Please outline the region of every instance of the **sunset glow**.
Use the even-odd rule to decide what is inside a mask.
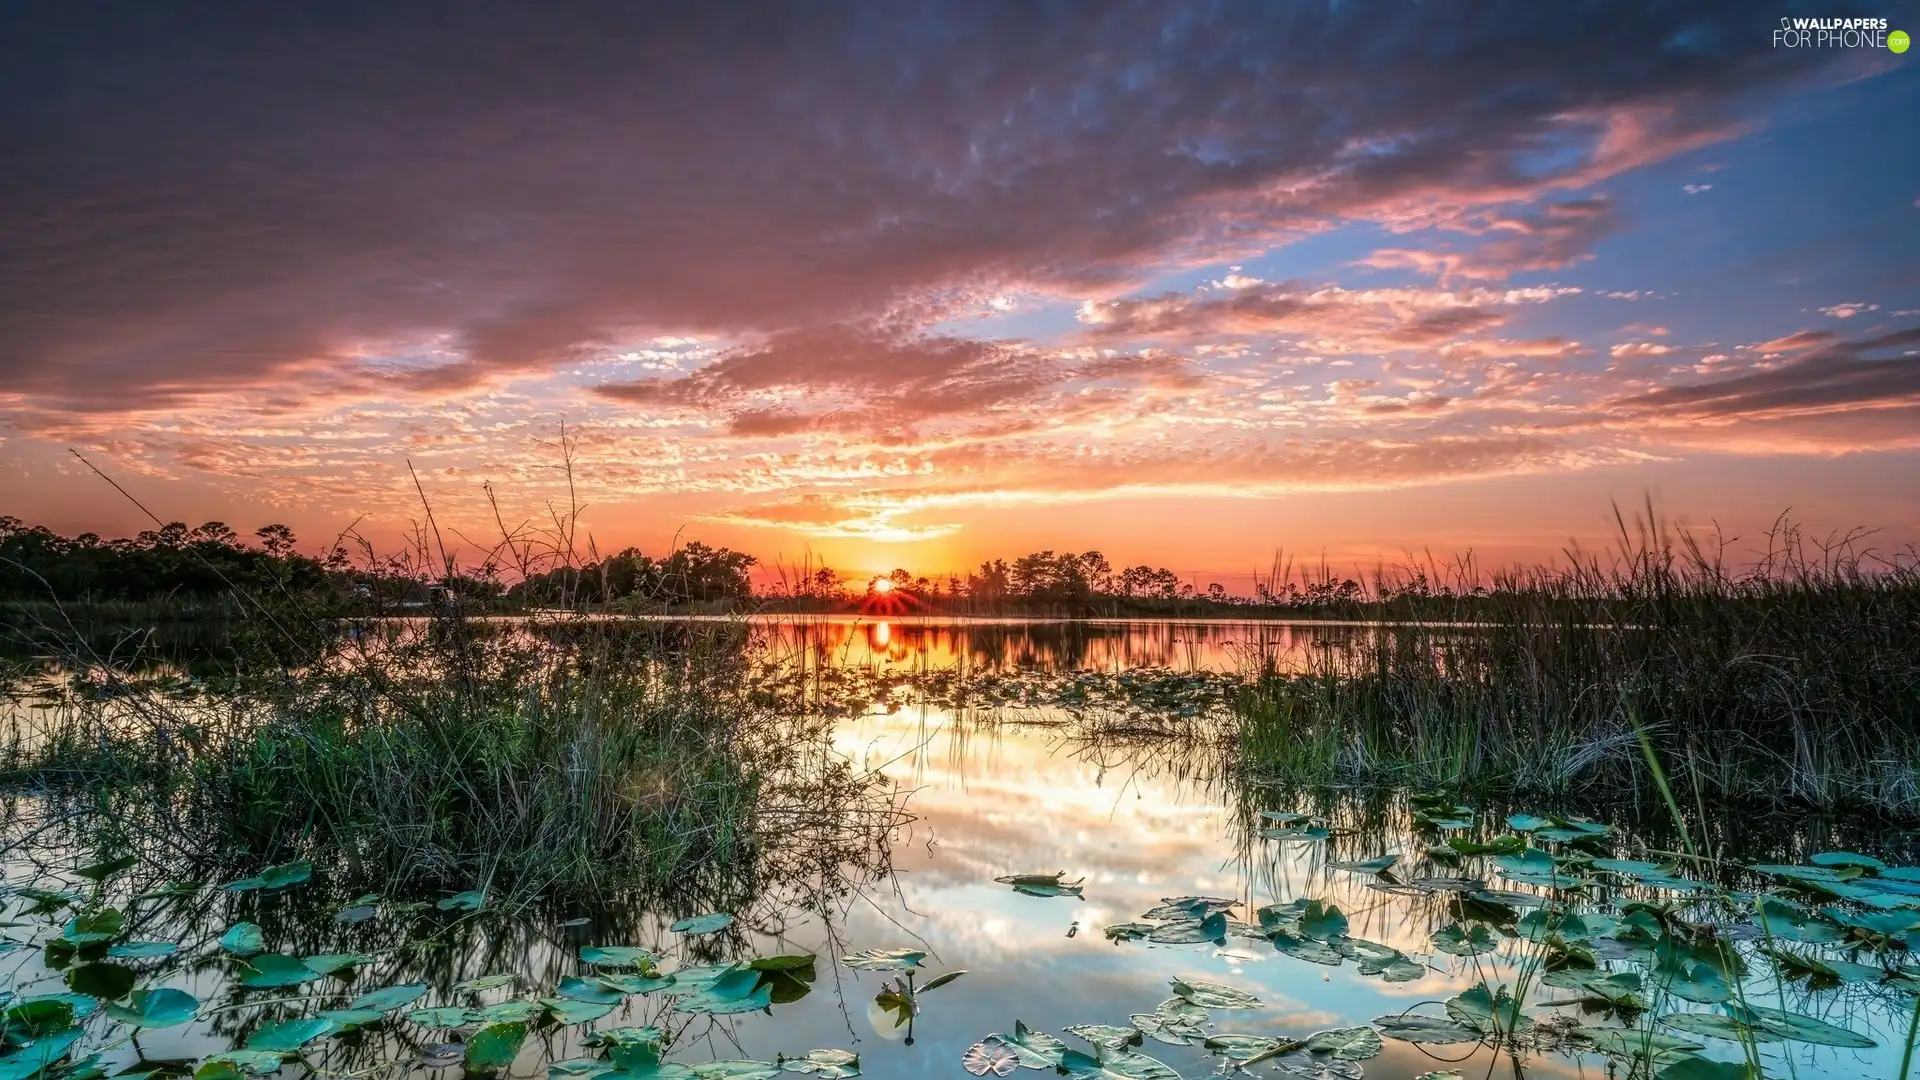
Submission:
[[[1615,500],[1725,529],[1743,551],[1787,508],[1816,534],[1866,525],[1888,546],[1920,539],[1920,146],[1887,126],[1920,105],[1914,53],[1773,48],[1774,13],[1733,5],[1617,10],[1435,5],[1254,8],[1202,19],[1176,6],[936,7],[600,19],[560,10],[305,20],[267,10],[219,27],[156,16],[123,34],[55,5],[10,28],[4,56],[7,214],[25,241],[0,246],[0,455],[10,513],[67,532],[127,533],[151,522],[70,455],[76,448],[167,521],[288,522],[311,548],[351,528],[390,551],[432,510],[447,542],[477,558],[499,529],[484,484],[511,526],[580,503],[578,544],[659,552],[693,539],[755,554],[758,575],[810,558],[855,579],[899,567],[934,575],[1033,550],[1093,550],[1242,589],[1281,552],[1349,567],[1469,551],[1493,565],[1606,546]]]

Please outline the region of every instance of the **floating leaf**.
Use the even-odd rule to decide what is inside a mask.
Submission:
[[[1455,922],[1434,933],[1430,939],[1434,949],[1452,955],[1466,957],[1480,955],[1496,951],[1500,945],[1484,925],[1475,924],[1468,929]]]
[[[456,984],[452,989],[457,993],[480,993],[512,985],[519,981],[519,976],[509,973],[500,973],[475,978]]]
[[[1209,1051],[1239,1062],[1246,1062],[1255,1058],[1271,1056],[1290,1046],[1301,1045],[1295,1041],[1276,1037],[1229,1033],[1224,1033],[1206,1038],[1202,1045]]]
[[[199,1006],[198,1000],[183,991],[165,987],[137,991],[130,995],[125,1004],[108,1004],[107,1011],[109,1016],[122,1022],[145,1028],[164,1028],[178,1025],[192,1019]]]
[[[1065,871],[1052,874],[1033,874],[1001,876],[994,879],[997,883],[1009,885],[1018,893],[1039,897],[1081,897],[1085,879],[1066,881]]]
[[[405,1019],[410,1023],[432,1029],[452,1029],[479,1022],[478,1013],[463,1007],[455,1006],[439,1007],[415,1010],[408,1013]]]
[[[125,915],[116,909],[106,908],[101,910],[77,916],[66,924],[60,937],[73,946],[82,946],[116,940],[125,933]]]
[[[1483,981],[1459,995],[1447,999],[1445,1006],[1447,1013],[1458,1022],[1476,1029],[1486,1035],[1512,1034],[1530,1029],[1533,1025],[1532,1019],[1521,1012],[1519,1003],[1504,985],[1494,992]]]
[[[1372,1028],[1365,1025],[1324,1030],[1311,1035],[1306,1040],[1306,1049],[1316,1053],[1328,1053],[1341,1060],[1356,1061],[1367,1060],[1379,1054],[1383,1047],[1381,1036]]]
[[[704,989],[680,998],[672,1005],[676,1011],[695,1014],[730,1015],[768,1008],[771,1004],[771,987],[760,983],[759,973],[748,969],[742,969],[723,976]]]
[[[218,941],[222,949],[232,954],[243,958],[252,956],[264,951],[264,940],[262,928],[256,924],[243,921],[230,926]]]
[[[1815,865],[1823,867],[1859,867],[1869,869],[1877,872],[1886,869],[1886,864],[1879,859],[1853,852],[1837,851],[1816,853],[1808,860]]]
[[[616,1005],[609,1003],[598,1003],[562,998],[540,998],[539,1003],[546,1008],[559,1024],[566,1026],[592,1022],[611,1013]]]
[[[467,1039],[465,1046],[464,1065],[469,1072],[489,1072],[501,1069],[511,1064],[516,1057],[526,1037],[527,1025],[521,1022],[503,1022],[485,1025]]]
[[[1374,1018],[1373,1026],[1385,1037],[1418,1044],[1448,1044],[1480,1041],[1483,1037],[1479,1031],[1448,1019],[1412,1013]]]
[[[249,1049],[291,1054],[296,1052],[307,1043],[331,1033],[336,1029],[332,1020],[316,1017],[308,1018],[288,1020],[264,1026],[248,1036],[245,1045]]]
[[[311,969],[323,975],[330,975],[363,964],[371,962],[374,958],[361,954],[320,954],[302,958],[302,963]]]
[[[646,994],[677,985],[676,976],[641,973],[616,973],[599,974],[593,981],[624,994]]]
[[[436,905],[439,910],[469,912],[480,910],[485,905],[485,893],[480,890],[468,890],[448,896],[438,901]]]
[[[1116,1050],[1129,1045],[1140,1046],[1144,1037],[1143,1031],[1134,1026],[1121,1027],[1099,1024],[1068,1025],[1064,1030],[1099,1047]]]
[[[715,912],[699,916],[676,921],[669,928],[669,932],[691,935],[702,935],[718,932],[733,924],[734,918],[730,913]]]
[[[369,921],[378,916],[379,910],[375,905],[353,905],[334,914],[335,921],[345,924],[356,924]]]
[[[809,1052],[805,1057],[784,1060],[780,1065],[784,1071],[818,1076],[830,1080],[842,1080],[860,1075],[858,1053],[838,1049],[817,1049]]]
[[[1829,1046],[1862,1049],[1871,1048],[1879,1044],[1868,1037],[1813,1017],[1768,1007],[1755,1006],[1745,1009],[1749,1021],[1759,1027],[1776,1033],[1785,1039]]]
[[[381,1022],[386,1019],[386,1014],[375,1010],[346,1008],[348,1009],[325,1010],[317,1014],[321,1018],[331,1021],[339,1031],[352,1031]]]
[[[1579,1033],[1580,1038],[1589,1043],[1598,1051],[1612,1056],[1650,1060],[1704,1049],[1701,1044],[1648,1029],[1624,1028],[1584,1028]]]
[[[209,1067],[226,1066],[226,1072],[214,1071],[213,1076],[245,1074],[266,1075],[278,1071],[284,1063],[283,1056],[275,1051],[234,1049],[210,1055],[206,1058],[200,1070],[195,1073],[197,1079],[207,1075]]]
[[[1514,832],[1529,833],[1548,827],[1551,823],[1548,819],[1534,815],[1517,813],[1507,817],[1507,824]]]
[[[38,1037],[28,1042],[0,1060],[0,1080],[24,1080],[44,1070],[65,1055],[84,1033],[81,1029],[73,1028]]]
[[[900,949],[870,949],[843,956],[841,962],[851,968],[858,970],[887,971],[899,971],[918,967],[927,954],[923,951]]]
[[[1144,1055],[1101,1051],[1095,1058],[1072,1050],[1062,1053],[1059,1069],[1072,1080],[1180,1080],[1178,1073],[1158,1060]]]
[[[481,1008],[477,1012],[478,1022],[485,1023],[508,1021],[531,1021],[546,1008],[540,1002],[510,999]]]
[[[597,966],[620,967],[651,967],[657,959],[652,952],[644,948],[632,946],[589,946],[581,948],[579,955],[583,962]]]
[[[563,998],[598,1004],[619,1004],[624,996],[621,992],[608,986],[601,980],[586,980],[570,976],[561,979],[556,988],[556,994]]]
[[[163,941],[142,941],[117,944],[109,948],[106,954],[110,957],[121,959],[157,959],[174,955],[178,951],[175,943]]]
[[[1204,1008],[1237,1009],[1254,1009],[1263,1007],[1263,1003],[1251,995],[1230,986],[1205,981],[1176,978],[1170,981],[1173,991],[1176,995]]]
[[[243,985],[254,988],[273,988],[297,985],[319,978],[321,974],[314,971],[297,958],[278,953],[261,953],[246,960],[240,980]]]
[[[997,1077],[1008,1077],[1020,1066],[1020,1059],[1012,1049],[995,1037],[991,1037],[970,1047],[962,1057],[962,1064],[968,1073],[979,1077],[990,1073]]]
[[[1369,860],[1353,862],[1331,862],[1327,864],[1329,868],[1358,873],[1378,874],[1389,869],[1399,861],[1400,856],[1396,854],[1388,854]]]
[[[428,988],[426,983],[408,983],[388,986],[363,994],[353,1000],[349,1007],[356,1010],[371,1010],[381,1012],[390,1012],[406,1006],[424,996]]]
[[[1294,958],[1321,965],[1337,967],[1343,963],[1344,955],[1334,944],[1308,938],[1296,937],[1284,931],[1276,931],[1271,938],[1276,950]]]
[[[267,867],[258,875],[231,882],[221,887],[226,891],[239,892],[265,890],[276,890],[305,882],[310,879],[313,869],[312,864],[304,859]]]
[[[1721,1061],[1690,1055],[1669,1064],[1657,1074],[1656,1080],[1748,1080],[1755,1076],[1749,1063]]]
[[[1057,1068],[1067,1049],[1062,1042],[1048,1034],[1031,1030],[1021,1021],[1016,1020],[1013,1035],[993,1034],[983,1041],[997,1041],[1012,1050],[1018,1058],[1022,1067],[1033,1069]]]

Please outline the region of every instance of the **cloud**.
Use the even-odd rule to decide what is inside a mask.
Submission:
[[[1898,357],[1877,357],[1870,355],[1920,343],[1920,327],[1853,342],[1836,343],[1767,370],[1704,382],[1662,388],[1616,400],[1612,406],[1618,412],[1672,419],[1774,418],[1799,414],[1825,414],[1891,408],[1907,413],[1920,404],[1920,356],[1910,349]]]
[[[1492,237],[1463,252],[1383,247],[1360,260],[1360,264],[1377,268],[1407,268],[1439,278],[1443,284],[1456,277],[1474,280],[1501,280],[1523,272],[1566,268],[1592,258],[1591,246],[1620,227],[1619,215],[1606,197],[1598,196],[1550,203],[1534,211],[1522,213],[1481,212],[1439,225],[1450,232]]]
[[[266,4],[209,20],[154,4],[43,5],[10,22],[0,55],[0,185],[8,210],[0,266],[0,392],[69,412],[159,414],[219,397],[317,381],[342,394],[443,396],[577,363],[658,333],[754,338],[810,327],[896,316],[920,328],[1007,295],[1119,295],[1164,265],[1264,249],[1346,219],[1410,228],[1429,218],[1535,201],[1738,133],[1731,107],[1759,87],[1808,75],[1749,47],[1750,14],[1743,5],[1441,10],[1355,3],[1323,10],[1231,3],[1199,13],[1184,4],[1043,7],[993,3],[759,10],[588,4],[553,7],[426,3],[360,16],[351,3],[317,12]],[[1565,266],[1600,227],[1577,199],[1491,216],[1486,267]]]
[[[1859,314],[1879,310],[1880,305],[1858,302],[1848,302],[1820,308],[1821,313],[1834,318],[1847,319]]]
[[[1334,351],[1385,352],[1440,347],[1504,325],[1512,309],[1579,293],[1575,287],[1533,287],[1501,290],[1478,287],[1456,290],[1411,287],[1360,289],[1290,283],[1247,287],[1226,295],[1203,293],[1167,293],[1151,297],[1085,302],[1077,315],[1093,340],[1190,342],[1232,335],[1281,336],[1311,342]]]
[[[1690,183],[1682,185],[1682,189],[1685,194],[1691,196],[1702,194],[1713,189],[1714,185],[1709,183]]]
[[[597,397],[627,404],[684,409],[727,417],[727,434],[745,437],[779,437],[811,432],[849,432],[903,436],[925,421],[955,420],[967,428],[1005,431],[1026,426],[1036,401],[1071,384],[1087,387],[1109,384],[1147,389],[1186,390],[1201,384],[1189,361],[1170,355],[1096,355],[1085,360],[1021,343],[906,334],[896,329],[835,325],[781,333],[760,344],[740,347],[683,376],[608,383],[594,388]]]

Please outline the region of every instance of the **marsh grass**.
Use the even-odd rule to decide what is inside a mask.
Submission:
[[[1819,548],[1784,529],[1754,566],[1734,574],[1721,555],[1644,523],[1636,533],[1622,522],[1624,556],[1608,565],[1593,559],[1500,579],[1491,590],[1417,599],[1421,621],[1394,625],[1310,657],[1305,673],[1265,669],[1247,682],[1233,703],[1247,767],[1257,774],[1300,781],[1480,786],[1550,796],[1599,786],[1654,794],[1641,737],[1669,766],[1673,788],[1705,801],[1867,809],[1903,817],[1920,814],[1920,566],[1911,558],[1880,560],[1846,542]]]
[[[576,564],[578,503],[554,511],[546,526],[500,524],[500,538],[468,573],[448,553],[429,504],[413,546],[385,560],[364,549],[368,567],[433,599],[404,616],[336,620],[333,607],[286,594],[241,597],[247,633],[232,635],[231,659],[211,671],[182,671],[125,647],[103,654],[56,605],[36,640],[50,651],[39,671],[7,680],[13,702],[0,701],[0,785],[63,814],[94,817],[207,863],[272,861],[303,854],[381,893],[478,889],[501,900],[612,895],[704,896],[719,909],[729,890],[766,888],[783,875],[831,876],[839,863],[883,864],[887,833],[905,819],[899,794],[830,750],[828,720],[778,711],[756,690],[748,636],[738,623],[663,624],[548,612],[496,619],[460,599],[463,584]]]

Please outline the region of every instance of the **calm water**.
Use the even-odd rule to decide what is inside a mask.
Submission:
[[[500,971],[529,975],[528,997],[582,970],[574,955],[582,945],[646,945],[669,967],[742,957],[818,953],[818,978],[810,995],[765,1013],[713,1018],[668,1013],[664,992],[634,997],[605,1019],[529,1040],[511,1070],[514,1076],[544,1076],[549,1062],[582,1056],[586,1031],[655,1022],[678,1033],[670,1062],[802,1055],[819,1047],[858,1051],[863,1076],[964,1078],[961,1059],[971,1045],[1020,1021],[1088,1052],[1091,1047],[1063,1030],[1077,1024],[1124,1025],[1170,998],[1172,979],[1228,984],[1260,999],[1262,1009],[1211,1009],[1208,1032],[1302,1037],[1411,1009],[1444,1017],[1440,1002],[1477,984],[1516,983],[1531,941],[1493,932],[1493,952],[1469,957],[1434,950],[1432,933],[1457,919],[1446,893],[1397,894],[1369,887],[1374,876],[1326,867],[1328,861],[1404,852],[1402,876],[1490,874],[1482,859],[1455,869],[1416,861],[1442,834],[1412,832],[1402,804],[1331,809],[1334,826],[1370,820],[1358,834],[1300,843],[1259,837],[1256,810],[1308,810],[1275,794],[1248,793],[1220,754],[1198,747],[1080,743],[1046,710],[975,716],[910,703],[842,721],[833,739],[838,750],[898,785],[915,820],[890,838],[892,875],[818,911],[743,912],[742,924],[709,939],[667,933],[668,914],[604,915],[580,926],[521,925],[466,942],[423,980],[432,990],[414,1006],[447,1004],[452,982]],[[968,667],[1108,671],[1142,666],[1227,672],[1351,640],[1366,628],[1235,623],[977,623],[823,619],[764,624],[775,650],[810,663],[908,669]],[[1305,960],[1252,937],[1177,946],[1107,939],[1106,928],[1134,921],[1167,898],[1199,895],[1236,901],[1231,917],[1254,923],[1257,908],[1304,898],[1332,902],[1346,915],[1349,935],[1400,950],[1425,970],[1401,983]],[[1916,998],[1893,987],[1850,982],[1825,990],[1777,980],[1761,960],[1744,987],[1745,1002],[1823,1018],[1879,1044],[1866,1050],[1778,1040],[1760,1044],[1768,1076],[1893,1077]],[[1356,1065],[1366,1076],[1397,1080],[1448,1068],[1469,1076],[1625,1076],[1598,1054],[1516,1054],[1460,1044],[1423,1046],[1388,1038],[1379,1054]],[[192,958],[137,965],[150,983],[188,990],[205,1009],[236,1001],[232,964],[210,940],[256,901],[210,894],[184,949]],[[968,973],[923,998],[911,1035],[872,1000],[889,976],[832,963],[857,949],[925,951],[920,983],[947,971]],[[359,1076],[381,1059],[401,1062],[388,1076],[416,1070],[413,1045],[452,1037],[392,1022],[386,1029],[314,1042],[306,1059],[325,1075]],[[268,952],[371,952],[384,916],[363,927],[262,917]],[[234,1045],[255,1012],[243,1009],[141,1036],[147,1058],[193,1057]],[[1746,834],[1752,861],[1796,862],[1822,847],[1832,822],[1759,825]],[[1213,1075],[1225,1060],[1198,1047],[1147,1042],[1140,1048],[1189,1078]],[[1059,871],[1083,882],[1084,899],[1022,895],[994,878]],[[35,950],[11,954],[16,994],[63,990]],[[1359,1075],[1322,1057],[1255,1064],[1256,1075]],[[418,974],[369,965],[329,1003]],[[1568,1016],[1594,1026],[1620,1022],[1591,1007],[1536,1007],[1535,1017]],[[1579,993],[1534,983],[1529,1002],[1569,1001]],[[1473,835],[1492,835],[1510,808],[1487,806]],[[1736,1043],[1697,1038],[1711,1057],[1739,1060]],[[1860,951],[1794,945],[1820,955],[1880,964]],[[116,1067],[138,1057],[126,1043],[106,1053]],[[1716,1012],[1715,1007],[1678,1001],[1655,1010]],[[39,943],[47,932],[19,926],[4,933]],[[315,1006],[294,1002],[275,1015],[298,1016]],[[1629,839],[1615,853],[1637,859],[1643,852]],[[1879,850],[1895,862],[1900,836]],[[334,990],[326,981],[288,995]]]

